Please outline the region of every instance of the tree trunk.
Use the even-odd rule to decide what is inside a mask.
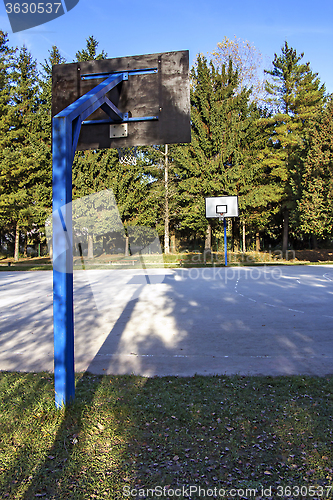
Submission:
[[[314,249],[318,249],[318,244],[316,236],[313,233],[311,236],[311,243],[313,244],[310,246]]]
[[[94,257],[93,248],[93,234],[88,234],[88,253],[87,257],[90,259],[92,259]]]
[[[24,245],[24,257],[27,257],[27,239],[28,241],[27,233],[25,234]]]
[[[173,233],[171,236],[171,249],[172,253],[176,253],[176,235]]]
[[[14,256],[14,260],[17,261],[19,260],[19,238],[20,236],[19,225],[17,222],[16,226],[15,237],[15,243]]]
[[[125,257],[128,257],[129,255],[129,237],[127,236],[125,236]]]
[[[256,251],[259,252],[260,252],[260,232],[258,231],[256,231]]]
[[[242,231],[243,243],[243,253],[247,252],[246,251],[246,228],[245,221],[243,221],[242,225],[243,233]]]
[[[232,219],[232,248],[234,252],[238,252],[239,250],[239,227],[237,219],[233,218]]]
[[[205,250],[207,250],[207,249],[211,251],[212,232],[211,228],[211,224],[209,223],[207,228],[205,242]]]
[[[164,245],[164,253],[169,255],[170,251],[169,230],[169,200],[168,179],[168,146],[166,143],[165,148],[165,224]]]
[[[288,240],[289,220],[289,212],[286,208],[283,215],[283,231],[282,248],[282,252],[283,256],[285,256],[288,249]]]

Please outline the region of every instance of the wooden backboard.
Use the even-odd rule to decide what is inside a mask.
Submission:
[[[81,75],[101,74],[156,68],[158,71],[147,74],[139,74],[129,75],[128,80],[122,82],[107,94],[108,98],[124,113],[129,113],[129,117],[133,118],[157,116],[158,120],[140,121],[130,121],[127,125],[127,137],[111,137],[110,124],[82,124],[77,150],[125,147],[140,145],[156,145],[161,144],[184,143],[191,141],[190,119],[189,54],[188,50],[153,54],[57,65],[53,66],[52,81],[52,116],[57,114],[80,97],[95,87],[104,80],[106,76],[96,79],[83,79]],[[90,116],[89,120],[103,120],[109,117],[100,109]]]

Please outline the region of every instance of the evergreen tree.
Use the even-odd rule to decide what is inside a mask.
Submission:
[[[75,155],[72,169],[73,175],[73,199],[80,198],[97,192],[105,188],[105,180],[103,176],[104,172],[101,172],[99,164],[102,156],[106,154],[106,151],[77,151]],[[105,59],[108,55],[103,51],[97,55],[97,47],[99,43],[92,35],[86,39],[86,47],[76,53],[76,61],[78,62],[87,61],[95,59]],[[91,232],[88,236],[88,257],[93,257],[93,235]]]
[[[51,144],[52,140],[52,117],[51,113],[52,107],[52,65],[62,64],[66,62],[65,58],[61,56],[61,54],[57,46],[52,46],[52,50],[49,50],[49,55],[48,59],[45,59],[42,68],[43,72],[41,80],[40,111],[41,115],[42,125],[45,135],[46,140]]]
[[[195,68],[191,72],[191,103],[192,143],[175,149],[176,173],[178,180],[178,193],[177,200],[179,207],[179,220],[181,228],[204,234],[209,227],[205,214],[205,197],[212,196],[244,194],[247,189],[249,177],[246,171],[246,166],[251,163],[253,154],[250,147],[249,139],[253,133],[253,124],[257,114],[255,106],[249,104],[250,91],[245,88],[239,91],[238,80],[238,72],[234,70],[230,59],[228,66],[222,65],[221,70],[217,69],[212,62],[208,63],[205,57],[198,56]]]
[[[151,180],[144,170],[146,163],[141,154],[137,160],[137,165],[124,165],[119,162],[117,150],[113,149],[102,150],[80,151],[76,153],[73,165],[73,200],[106,189],[112,189],[115,197],[120,215],[125,228],[128,224],[135,225],[154,225],[156,210],[149,195],[149,186]],[[86,41],[86,48],[76,53],[77,61],[84,61],[94,59],[103,59],[108,55],[103,51],[97,55],[98,43],[94,37],[89,37]],[[88,237],[88,256],[93,257],[93,237],[91,233]]]
[[[54,45],[49,52],[49,56],[42,65],[43,72],[39,81],[40,87],[40,92],[38,102],[38,111],[39,133],[41,153],[40,156],[40,169],[43,173],[33,191],[33,201],[35,208],[35,221],[39,227],[40,235],[45,233],[45,221],[52,211],[52,117],[51,113],[52,105],[52,66],[56,64],[61,64],[66,61],[61,55],[58,48]]]
[[[14,61],[14,55],[17,50],[8,46],[8,35],[0,29],[0,148],[4,147],[7,139],[7,133],[11,127],[12,121],[14,117],[13,114],[13,108],[10,107],[12,82],[11,81],[11,73],[13,69]]]
[[[77,52],[76,55],[76,61],[79,62],[93,60],[98,60],[105,59],[107,58],[107,54],[103,49],[101,53],[97,54],[97,48],[99,44],[99,42],[93,37],[95,36],[89,36],[86,40],[86,48],[82,49],[82,50]]]
[[[113,149],[105,150],[79,152],[75,160],[75,167],[73,170],[73,200],[106,189],[112,189],[117,202],[118,207],[123,223],[128,223],[142,225],[151,225],[154,221],[154,215],[149,207],[150,204],[147,197],[150,180],[143,172],[143,166],[139,159],[136,165],[122,165],[119,161],[117,150]]]
[[[21,229],[27,232],[33,225],[37,223],[40,216],[40,207],[37,202],[41,189],[45,181],[45,157],[46,153],[45,144],[42,139],[41,125],[38,112],[39,92],[39,83],[36,62],[24,46],[17,55],[11,77],[14,84],[9,105],[11,116],[10,123],[5,135],[2,139],[2,147],[0,153],[1,170],[0,175],[0,215],[2,223],[12,228],[15,233],[15,250],[14,257],[17,261],[19,254],[19,237]]]
[[[147,185],[147,190],[145,202],[149,208],[146,207],[141,217],[142,221],[142,225],[150,226],[155,226],[160,237],[164,239],[164,253],[170,253],[170,233],[174,234],[178,224],[178,215],[179,211],[177,202],[178,188],[178,177],[176,172],[174,156],[177,151],[177,146],[173,145],[154,145],[140,148],[141,165],[143,169],[142,173],[142,177]]]
[[[304,54],[299,54],[285,42],[280,56],[275,54],[272,71],[265,71],[272,77],[272,81],[267,81],[266,90],[269,95],[268,103],[272,110],[272,114],[261,122],[269,136],[263,156],[263,162],[280,188],[281,193],[280,206],[280,212],[283,217],[283,242],[282,247],[284,253],[287,249],[288,243],[289,222],[290,220],[297,226],[296,213],[297,201],[300,196],[300,190],[303,164],[307,150],[307,139],[318,114],[322,108],[325,96],[325,87],[321,85],[317,74],[312,72],[309,63],[301,63]]]
[[[14,118],[13,109],[10,105],[12,84],[11,79],[11,73],[13,69],[14,55],[16,50],[10,47],[8,43],[8,34],[0,30],[0,174],[1,176],[2,164],[1,158],[3,149],[6,145],[8,131],[9,131]],[[0,231],[1,237],[8,230],[6,219],[0,216]]]
[[[332,96],[320,120],[314,130],[310,140],[310,144],[305,163],[302,179],[302,197],[299,203],[301,230],[306,234],[311,234],[316,238],[324,238],[332,235],[333,225],[333,100]]]
[[[263,119],[267,114],[266,110],[257,109],[251,115],[252,119],[248,128],[246,139],[241,145],[244,161],[241,168],[238,173],[240,182],[239,196],[240,220],[250,233],[255,233],[257,241],[259,240],[259,234],[266,232],[270,225],[273,217],[277,211],[277,203],[280,201],[281,191],[278,184],[270,174],[270,170],[265,166],[262,160],[262,153],[265,148],[265,144],[267,139],[265,132],[261,125]]]

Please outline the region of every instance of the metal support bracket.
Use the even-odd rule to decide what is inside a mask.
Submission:
[[[135,117],[130,117],[129,118],[128,113],[123,113],[123,118],[121,121],[122,123],[126,123],[143,121],[147,121],[158,120],[159,116]],[[82,125],[101,124],[109,124],[120,123],[120,122],[115,120],[109,119],[102,119],[98,120],[86,120],[82,122]]]
[[[131,70],[127,70],[123,72],[100,73],[85,74],[81,75],[81,79],[83,80],[87,80],[96,79],[106,78],[113,75],[117,75],[121,74],[124,75],[124,80],[128,80],[128,76],[139,75],[151,74],[158,73],[158,68],[153,68],[137,69]]]
[[[127,123],[121,123],[119,124],[114,124],[110,126],[110,138],[116,138],[127,137],[128,135],[128,127]]]

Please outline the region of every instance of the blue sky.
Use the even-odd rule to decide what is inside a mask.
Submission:
[[[52,46],[56,44],[68,62],[72,62],[77,51],[85,47],[85,39],[92,34],[99,42],[99,50],[104,49],[110,57],[189,49],[191,65],[199,52],[206,55],[214,50],[217,44],[226,36],[230,38],[236,37],[249,41],[259,49],[268,65],[274,57],[274,52],[279,53],[285,40],[299,52],[304,52],[304,61],[310,61],[312,70],[318,73],[328,92],[333,93],[333,0],[322,0],[319,4],[309,0],[281,0],[277,2],[269,2],[261,0],[235,0],[231,1],[203,0],[170,0],[166,2],[159,0],[80,0],[77,6],[64,15],[44,25],[14,34],[11,31],[3,3],[0,4],[0,29],[8,32],[10,43],[19,46],[26,45],[38,62],[43,62]]]

